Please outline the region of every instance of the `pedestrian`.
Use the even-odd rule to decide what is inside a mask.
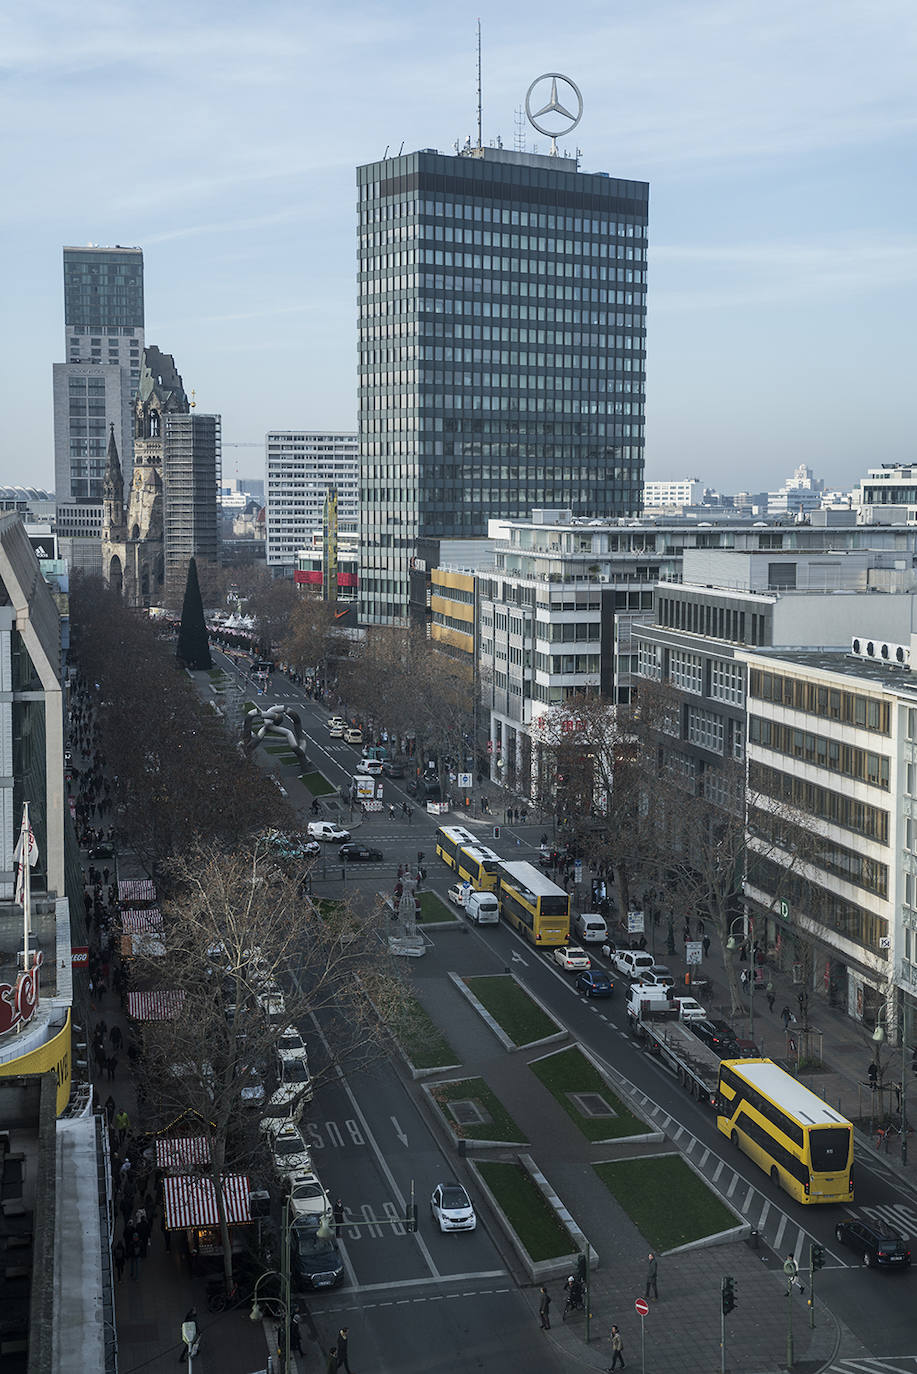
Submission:
[[[342,1327],[339,1331],[337,1341],[337,1368],[339,1369],[343,1366],[347,1372],[347,1374],[351,1374],[348,1359],[348,1327]]]
[[[136,1281],[139,1275],[139,1261],[142,1256],[142,1245],[140,1237],[135,1231],[131,1237],[129,1253],[130,1259],[130,1276],[131,1280]]]
[[[337,1351],[335,1345],[329,1349],[326,1367],[327,1374],[336,1374],[337,1368]]]
[[[119,1146],[123,1145],[130,1123],[127,1112],[123,1109],[115,1116],[115,1126],[118,1133],[118,1142]]]
[[[412,824],[413,818],[413,814],[414,814],[413,810],[409,805],[408,810],[408,820],[409,824]]]
[[[648,1259],[647,1274],[645,1292],[645,1296],[648,1300],[652,1295],[653,1299],[658,1301],[657,1276],[658,1265],[654,1252],[649,1252]]]
[[[710,936],[705,934],[702,941],[704,958],[708,958],[711,942]]]
[[[901,1082],[897,1082],[893,1085],[896,1099],[896,1109],[900,1115],[901,1109],[902,1087]]]
[[[780,1014],[784,1024],[785,1031],[787,1031],[792,1017],[792,1013],[788,1005],[784,1005]]]
[[[109,1037],[111,1046],[116,1052],[120,1051],[123,1041],[122,1031],[118,1025],[113,1025],[109,1033]]]
[[[805,1289],[803,1284],[799,1282],[798,1273],[798,1266],[792,1254],[788,1254],[783,1267],[785,1275],[787,1279],[787,1288],[785,1296],[789,1297],[794,1286],[798,1286],[800,1294],[804,1293]]]
[[[293,1353],[302,1353],[300,1330],[301,1317],[299,1312],[292,1312],[290,1327],[290,1348]]]
[[[344,1205],[342,1200],[339,1196],[334,1202],[333,1211],[333,1217],[336,1229],[342,1227],[344,1223]]]
[[[105,1103],[105,1110],[109,1128],[111,1128],[114,1119],[116,1103],[110,1093]]]
[[[541,1296],[539,1306],[540,1328],[544,1330],[550,1330],[550,1313],[551,1297],[543,1285],[540,1290]]]
[[[126,1258],[126,1251],[123,1241],[118,1241],[114,1249],[113,1256],[118,1280],[121,1281]]]
[[[613,1371],[619,1363],[621,1368],[625,1368],[625,1363],[623,1357],[623,1342],[618,1325],[612,1324],[611,1331],[612,1359],[610,1370]]]
[[[769,1011],[773,1013],[775,1001],[775,991],[772,981],[768,981],[766,988],[766,995]]]
[[[740,979],[743,992],[748,992],[749,976],[748,970],[743,968],[740,975]]]
[[[106,1060],[106,1068],[109,1081],[113,1081],[115,1077],[118,1063],[118,1057],[115,1055],[111,1055]]]
[[[868,1069],[869,1086],[873,1090],[877,1089],[878,1073],[878,1064],[874,1061],[869,1064]]]

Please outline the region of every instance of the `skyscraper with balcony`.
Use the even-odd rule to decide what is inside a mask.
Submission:
[[[368,623],[398,623],[407,618],[409,573],[419,540],[482,537],[489,517],[522,518],[533,507],[569,508],[578,516],[624,515],[640,510],[643,465],[648,184],[581,172],[576,159],[475,147],[456,157],[425,150],[358,167],[359,271],[359,401],[362,618]]]

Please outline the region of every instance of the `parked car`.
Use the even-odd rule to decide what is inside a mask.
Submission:
[[[659,976],[654,969],[648,969],[640,972],[638,977],[634,981],[634,986],[652,987],[659,988],[668,993],[675,981],[671,977]]]
[[[270,1143],[271,1153],[274,1169],[281,1181],[286,1182],[297,1174],[312,1171],[312,1163],[311,1154],[298,1127],[291,1122],[286,1122],[274,1134]]]
[[[317,840],[340,844],[347,842],[351,839],[351,833],[334,823],[327,821],[308,822],[308,835]]]
[[[473,1231],[476,1227],[476,1215],[470,1199],[464,1188],[459,1183],[438,1183],[433,1192],[430,1205],[432,1217],[443,1233],[462,1230]]]
[[[287,1026],[283,1032],[277,1045],[277,1051],[278,1059],[282,1062],[288,1059],[298,1059],[306,1056],[306,1045],[299,1031],[293,1026]]]
[[[345,731],[346,727],[342,724],[332,724],[329,728],[329,737],[333,739],[344,739]]]
[[[322,1239],[314,1228],[303,1225],[294,1225],[291,1229],[291,1267],[295,1280],[301,1285],[315,1289],[329,1288],[339,1283],[344,1273],[344,1260],[335,1239]]]
[[[310,1171],[292,1176],[290,1189],[289,1206],[297,1222],[303,1221],[318,1226],[323,1218],[331,1219],[332,1209],[331,1200],[317,1176]]]
[[[618,972],[633,979],[637,978],[644,972],[648,972],[653,968],[654,962],[652,955],[643,951],[619,948],[611,956],[611,963]]]
[[[866,1266],[904,1269],[910,1266],[911,1260],[910,1250],[905,1238],[888,1227],[870,1221],[854,1218],[837,1223],[835,1233],[837,1241],[852,1248],[860,1253]]]
[[[566,970],[573,971],[587,970],[591,968],[591,961],[585,950],[578,946],[571,945],[557,947],[553,952],[553,956],[556,963]]]
[[[608,940],[608,932],[605,920],[598,913],[580,913],[575,918],[573,932],[586,944],[590,943],[603,944]]]
[[[678,1006],[680,1017],[683,1021],[688,1022],[707,1018],[707,1011],[693,997],[673,997],[671,1001]]]
[[[613,991],[613,985],[609,976],[603,969],[591,969],[580,972],[575,981],[575,988],[587,997],[604,997],[611,996]]]
[[[307,1057],[304,1053],[295,1058],[278,1059],[279,1072],[278,1086],[270,1100],[280,1104],[290,1100],[300,1100],[311,1101],[313,1096],[312,1084]]]
[[[355,766],[354,772],[359,775],[366,775],[375,777],[381,775],[383,770],[381,761],[373,758],[362,758]]]
[[[362,744],[363,740],[363,734],[362,729],[355,727],[346,727],[343,736],[345,742],[353,745]]]
[[[344,729],[346,727],[346,723],[343,717],[339,715],[334,715],[328,719],[327,725],[329,729],[338,728]]]
[[[657,985],[669,987],[674,987],[676,980],[670,969],[665,964],[654,963],[651,972]]]
[[[383,852],[378,849],[354,843],[341,844],[339,852],[342,859],[352,862],[382,862],[384,857]]]
[[[384,759],[382,762],[382,774],[390,778],[403,778],[405,775],[405,768],[402,763],[389,759]]]
[[[268,1021],[275,1023],[286,1018],[286,1011],[285,1000],[282,992],[276,991],[264,992],[258,996],[258,1002],[264,1015]]]
[[[252,1066],[247,1073],[244,1080],[245,1084],[240,1092],[241,1099],[246,1107],[255,1108],[261,1108],[265,1100],[265,1091],[263,1081],[256,1068]]]

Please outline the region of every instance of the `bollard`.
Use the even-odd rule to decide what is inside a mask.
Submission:
[[[466,1140],[463,1138],[459,1138],[457,1143],[458,1153],[460,1157],[466,1157]]]
[[[756,1250],[759,1248],[759,1243],[760,1239],[758,1229],[753,1227],[749,1232],[748,1243],[750,1248]]]

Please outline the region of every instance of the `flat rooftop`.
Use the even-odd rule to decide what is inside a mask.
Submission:
[[[775,648],[745,649],[757,657],[774,659],[814,670],[865,680],[897,693],[917,695],[917,675],[905,667],[892,665],[878,660],[859,657],[846,650],[799,650]]]

